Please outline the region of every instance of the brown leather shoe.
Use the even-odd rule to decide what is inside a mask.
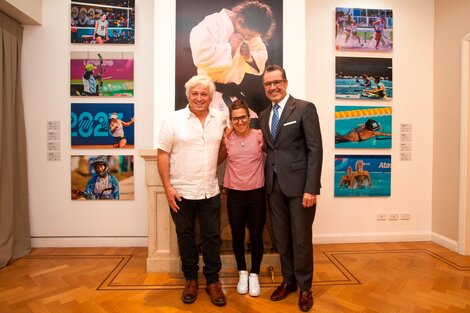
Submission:
[[[214,305],[219,306],[224,306],[226,303],[226,298],[224,293],[221,288],[220,283],[213,283],[206,286],[206,292],[210,295],[211,301]]]
[[[271,300],[274,301],[278,301],[284,299],[288,296],[288,294],[296,291],[297,289],[297,285],[295,284],[288,284],[284,282],[282,282],[280,286],[278,286],[272,294],[271,296]]]
[[[198,283],[196,280],[187,280],[186,283],[185,287],[182,294],[182,299],[183,303],[189,304],[194,302],[195,301],[197,297]]]
[[[313,299],[312,292],[310,291],[301,291],[299,296],[298,305],[299,309],[302,311],[308,311],[312,308],[314,300]]]

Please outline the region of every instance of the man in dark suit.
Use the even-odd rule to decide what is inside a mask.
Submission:
[[[269,65],[263,75],[263,83],[266,96],[272,102],[272,106],[267,108],[260,113],[259,120],[261,129],[266,142],[267,154],[265,179],[271,212],[272,226],[274,234],[274,241],[281,258],[281,269],[283,277],[283,283],[271,294],[271,300],[276,301],[286,298],[288,294],[300,288],[300,292],[298,304],[301,311],[309,311],[313,305],[313,298],[311,290],[313,275],[313,261],[312,228],[316,208],[317,196],[320,192],[320,180],[322,164],[322,142],[318,116],[314,104],[303,100],[297,99],[287,94],[288,83],[284,69],[277,65]]]

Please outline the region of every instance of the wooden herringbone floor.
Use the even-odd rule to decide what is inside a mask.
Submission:
[[[173,276],[167,274],[147,273],[145,266],[147,252],[146,248],[37,248],[28,256],[18,260],[0,271],[0,313],[24,313],[29,312],[46,313],[75,312],[80,313],[111,312],[121,313],[170,312],[260,312],[277,313],[300,312],[297,307],[297,294],[291,294],[287,299],[274,303],[268,298],[281,279],[278,275],[275,284],[266,271],[261,274],[262,292],[260,297],[254,298],[237,294],[235,288],[237,279],[236,271],[224,272],[222,280],[228,301],[227,306],[220,308],[213,306],[201,286],[198,299],[194,304],[186,305],[180,301],[183,281],[179,275]],[[315,304],[311,312],[411,312],[415,313],[436,312],[470,312],[470,257],[463,257],[437,245],[427,242],[411,243],[345,244],[315,245],[315,272],[313,288]]]

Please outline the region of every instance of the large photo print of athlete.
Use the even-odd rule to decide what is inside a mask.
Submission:
[[[226,0],[217,1],[209,0],[203,0],[196,2],[189,0],[176,0],[176,65],[175,74],[175,110],[185,107],[188,103],[185,93],[184,85],[193,75],[200,74],[209,75],[216,85],[216,92],[211,103],[211,107],[224,111],[228,116],[228,110],[233,100],[240,99],[246,101],[249,107],[253,126],[257,127],[257,115],[271,103],[265,97],[262,85],[262,75],[266,65],[271,64],[278,64],[282,66],[282,58],[283,0],[254,1]]]
[[[135,0],[79,0],[77,1],[71,1],[71,18],[70,22],[71,36],[71,43],[82,44],[134,44],[135,16]]]

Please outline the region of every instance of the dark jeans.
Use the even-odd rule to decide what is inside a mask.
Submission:
[[[259,275],[261,262],[264,254],[263,233],[266,217],[266,201],[264,188],[247,191],[242,191],[227,189],[227,202],[228,216],[232,232],[232,237],[233,251],[236,259],[238,271],[246,270],[245,253],[245,225],[248,225],[251,245],[251,272]]]
[[[181,199],[183,200],[177,204],[181,209],[176,213],[170,209],[171,215],[175,224],[180,255],[182,263],[182,270],[186,280],[193,279],[197,280],[199,267],[198,265],[199,257],[196,244],[195,235],[195,222],[196,214],[198,214],[200,223],[200,228],[203,241],[203,258],[204,264],[203,271],[207,284],[218,282],[218,274],[221,268],[220,249],[221,240],[220,237],[220,194],[208,199],[196,200]]]

